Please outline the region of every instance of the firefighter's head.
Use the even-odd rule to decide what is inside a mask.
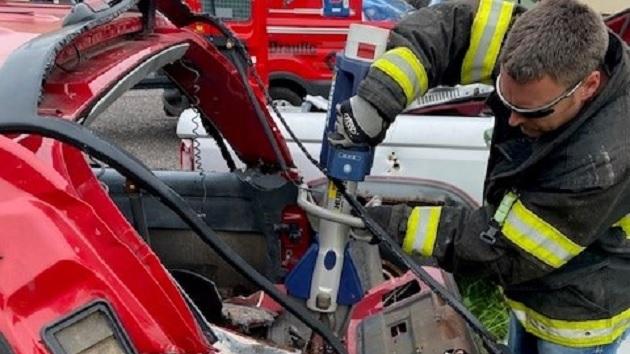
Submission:
[[[545,0],[520,16],[515,22],[507,38],[500,57],[500,74],[497,80],[497,93],[507,107],[512,111],[509,121],[510,125],[520,127],[523,133],[531,137],[538,137],[547,132],[555,130],[576,117],[584,105],[596,95],[605,79],[601,68],[608,46],[608,32],[601,16],[589,7],[575,0]]]

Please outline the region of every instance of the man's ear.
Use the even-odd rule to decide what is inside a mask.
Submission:
[[[588,75],[584,80],[581,86],[581,88],[578,92],[578,96],[581,101],[586,101],[592,98],[598,91],[600,87],[602,79],[602,74],[599,70],[595,70]]]

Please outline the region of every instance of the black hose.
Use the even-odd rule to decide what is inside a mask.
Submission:
[[[124,176],[132,180],[142,188],[159,198],[161,202],[174,212],[209,246],[224,260],[241,273],[247,279],[258,286],[288,311],[325,339],[328,344],[339,354],[346,354],[347,352],[343,344],[330,329],[326,327],[299,304],[276,289],[274,285],[251,266],[223,241],[196,213],[183,198],[153,174],[143,163],[107,141],[97,136],[88,129],[75,123],[51,117],[47,118],[32,117],[25,119],[0,119],[0,133],[11,134],[34,134],[55,139],[76,147],[101,161],[105,162]]]

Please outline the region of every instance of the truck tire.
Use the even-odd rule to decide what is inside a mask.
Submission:
[[[170,88],[164,90],[162,97],[163,108],[164,112],[167,116],[173,117],[177,117],[187,108],[191,106],[187,98],[183,95],[179,89],[175,88]]]
[[[286,87],[272,87],[268,90],[273,101],[279,106],[291,106],[300,107],[303,102],[303,99],[298,93],[291,89]]]

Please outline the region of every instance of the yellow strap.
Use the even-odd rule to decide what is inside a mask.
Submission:
[[[382,70],[386,74],[392,78],[402,89],[405,95],[408,103],[413,99],[413,86],[408,76],[397,66],[385,59],[380,59],[375,62],[372,66]]]
[[[408,100],[408,104],[414,99],[420,95],[423,95],[428,89],[428,77],[425,69],[421,62],[418,58],[409,48],[405,47],[399,47],[392,50],[391,53],[398,55],[406,61],[410,66],[414,72],[418,85],[414,87],[414,91],[412,99]]]

